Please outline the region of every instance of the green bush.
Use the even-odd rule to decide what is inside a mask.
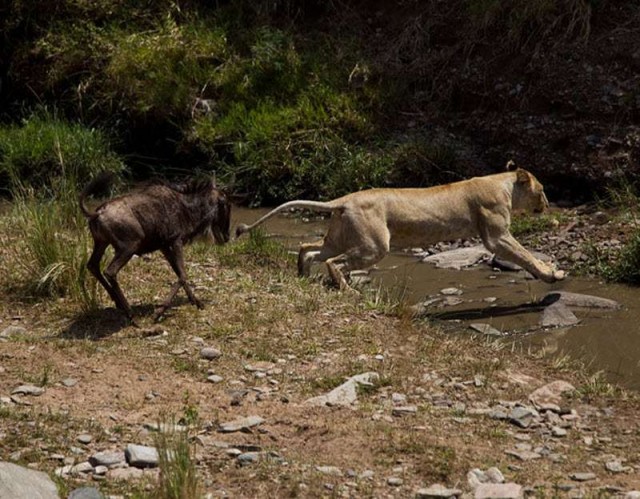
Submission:
[[[640,229],[636,229],[627,242],[614,262],[610,264],[608,260],[600,264],[600,273],[604,275],[607,279],[617,282],[621,282],[636,285],[640,284]]]
[[[61,191],[66,190],[76,193],[80,187],[98,172],[106,170],[118,173],[122,171],[124,166],[121,160],[110,148],[109,142],[104,134],[96,129],[91,129],[79,124],[66,122],[46,112],[42,112],[32,116],[20,124],[0,127],[0,176],[2,180],[2,188],[13,195],[30,191],[37,193],[38,197],[51,197],[61,195]]]

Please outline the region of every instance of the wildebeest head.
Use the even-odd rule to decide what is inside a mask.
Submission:
[[[231,204],[226,194],[221,190],[215,189],[214,194],[216,197],[216,204],[217,206],[216,215],[212,221],[211,228],[214,238],[217,244],[222,245],[229,241],[230,237],[231,213]]]

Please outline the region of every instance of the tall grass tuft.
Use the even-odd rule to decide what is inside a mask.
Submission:
[[[111,151],[107,139],[101,132],[60,120],[53,114],[41,111],[17,126],[0,127],[0,175],[7,181],[6,186],[13,198],[12,228],[18,235],[19,244],[13,249],[15,264],[23,281],[23,288],[29,296],[50,297],[67,297],[79,303],[84,311],[96,308],[98,299],[96,281],[88,278],[86,264],[89,258],[90,236],[77,202],[80,187],[98,172],[106,170],[118,173],[123,169],[123,162]]]
[[[158,484],[151,497],[158,499],[190,499],[198,497],[200,488],[195,465],[195,446],[190,443],[187,431],[179,431],[163,430],[154,435],[155,445],[158,452],[160,473]],[[159,428],[170,428],[174,425],[159,424]]]

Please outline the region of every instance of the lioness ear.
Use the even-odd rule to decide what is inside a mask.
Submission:
[[[517,167],[515,163],[511,158],[506,164],[506,170],[509,171],[514,171],[518,168]]]
[[[530,181],[530,175],[526,170],[519,168],[516,169],[516,174],[517,182],[520,183],[526,183]]]

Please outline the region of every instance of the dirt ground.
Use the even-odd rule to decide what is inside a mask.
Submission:
[[[180,422],[191,425],[189,434],[195,446],[201,493],[234,497],[407,497],[437,482],[470,493],[467,474],[471,469],[497,467],[509,482],[515,482],[537,497],[568,496],[606,497],[640,488],[640,427],[637,417],[639,399],[566,359],[543,359],[505,343],[463,332],[444,332],[437,323],[412,320],[402,304],[386,301],[378,289],[358,295],[337,292],[318,282],[297,279],[291,256],[257,252],[237,244],[220,249],[192,246],[187,253],[188,272],[206,306],[201,312],[182,298],[159,325],[150,321],[154,307],[168,291],[173,277],[160,255],[135,259],[122,271],[122,286],[134,307],[139,327],[128,325],[103,295],[103,308],[82,314],[79,305],[64,299],[30,301],[11,292],[7,267],[2,275],[4,293],[0,300],[0,331],[17,325],[0,343],[0,458],[53,473],[64,465],[82,463],[98,451],[123,450],[129,444],[155,445],[154,433],[146,427],[157,422]],[[527,428],[490,415],[497,408],[530,407],[529,393],[555,379],[570,382],[575,388],[564,401],[561,414],[536,416]],[[137,497],[148,493],[157,475],[154,471],[120,481],[111,470],[105,477],[91,472],[68,473],[56,479],[63,492],[87,483],[106,493]],[[329,392],[351,376],[368,372],[378,373],[378,382],[358,390],[358,402],[348,407],[316,407],[305,404],[306,399]],[[254,414],[265,422],[242,432],[219,433],[219,424]],[[11,395],[23,383],[44,387],[42,396]],[[523,461],[506,451],[530,450],[537,457]],[[256,452],[255,461],[243,466],[239,452]],[[594,473],[588,481],[575,481],[572,473]],[[210,361],[203,357],[205,346],[217,350]],[[620,462],[622,470],[608,471],[609,462]],[[82,433],[91,435],[89,444],[77,441]],[[553,425],[566,430],[555,435]]]

